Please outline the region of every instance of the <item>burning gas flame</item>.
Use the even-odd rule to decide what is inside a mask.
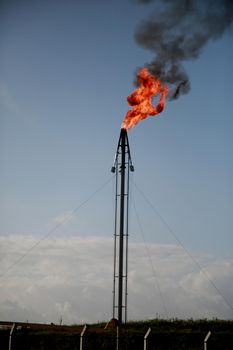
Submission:
[[[133,108],[127,112],[123,121],[121,128],[128,129],[136,125],[139,121],[148,117],[156,115],[162,112],[164,108],[165,104],[166,97],[168,93],[168,86],[163,84],[154,76],[150,74],[147,68],[143,68],[139,70],[137,77],[138,79],[139,88],[132,93],[132,94],[128,96],[127,101]],[[158,94],[160,94],[159,101],[155,107],[152,103],[152,98]]]

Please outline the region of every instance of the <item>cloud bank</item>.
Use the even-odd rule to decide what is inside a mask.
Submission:
[[[101,237],[70,237],[45,240],[2,277],[0,281],[0,310],[1,320],[58,323],[61,318],[64,324],[89,323],[109,320],[112,316],[113,238]],[[197,268],[181,248],[175,245],[149,244],[146,249],[143,243],[130,243],[128,287],[129,291],[128,308],[128,315],[130,320],[143,319],[149,319],[157,317],[170,318],[232,318],[232,311],[223,299]],[[233,305],[233,261],[199,254],[196,258],[202,266],[204,271],[215,284],[229,302]],[[37,242],[33,236],[0,236],[0,270],[1,274],[15,261],[21,257],[29,247],[33,246]],[[158,283],[160,287],[161,295],[159,292]]]

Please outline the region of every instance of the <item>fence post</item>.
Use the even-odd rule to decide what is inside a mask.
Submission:
[[[209,331],[206,336],[204,340],[204,350],[207,350],[207,342],[211,334],[211,332]]]
[[[147,339],[151,331],[151,327],[150,329],[149,327],[144,337],[144,350],[147,350]]]
[[[83,348],[83,337],[85,332],[87,328],[87,325],[84,325],[83,329],[80,335],[80,350],[84,349]]]
[[[9,350],[11,350],[12,344],[12,339],[13,333],[16,327],[16,323],[13,323],[10,333],[9,340]]]

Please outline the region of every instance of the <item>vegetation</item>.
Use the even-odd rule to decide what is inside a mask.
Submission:
[[[143,346],[144,336],[150,326],[151,332],[148,338],[148,350],[196,350],[203,349],[204,339],[208,332],[211,331],[211,335],[208,341],[208,349],[215,350],[233,350],[233,321],[213,320],[180,320],[176,319],[167,321],[167,320],[156,319],[139,322],[130,322],[120,328],[120,334],[119,349],[136,350],[142,350]],[[28,350],[80,350],[80,335],[84,325],[65,326],[32,324],[28,323],[18,323],[17,329],[12,337],[12,350],[17,350],[21,349]],[[105,329],[105,322],[88,326],[83,339],[83,350],[111,350],[116,349],[116,339],[117,333],[116,329]],[[8,350],[9,344],[10,326],[12,325],[0,322],[0,342],[2,350]]]

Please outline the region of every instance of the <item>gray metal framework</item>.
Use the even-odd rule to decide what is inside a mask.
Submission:
[[[121,130],[114,163],[111,171],[116,174],[115,201],[115,213],[114,236],[114,266],[113,289],[113,318],[117,318],[119,323],[127,322],[127,299],[128,293],[127,289],[128,287],[127,283],[128,271],[128,238],[129,216],[129,177],[130,171],[134,171],[134,168],[132,164],[128,138],[126,129],[121,129]]]

